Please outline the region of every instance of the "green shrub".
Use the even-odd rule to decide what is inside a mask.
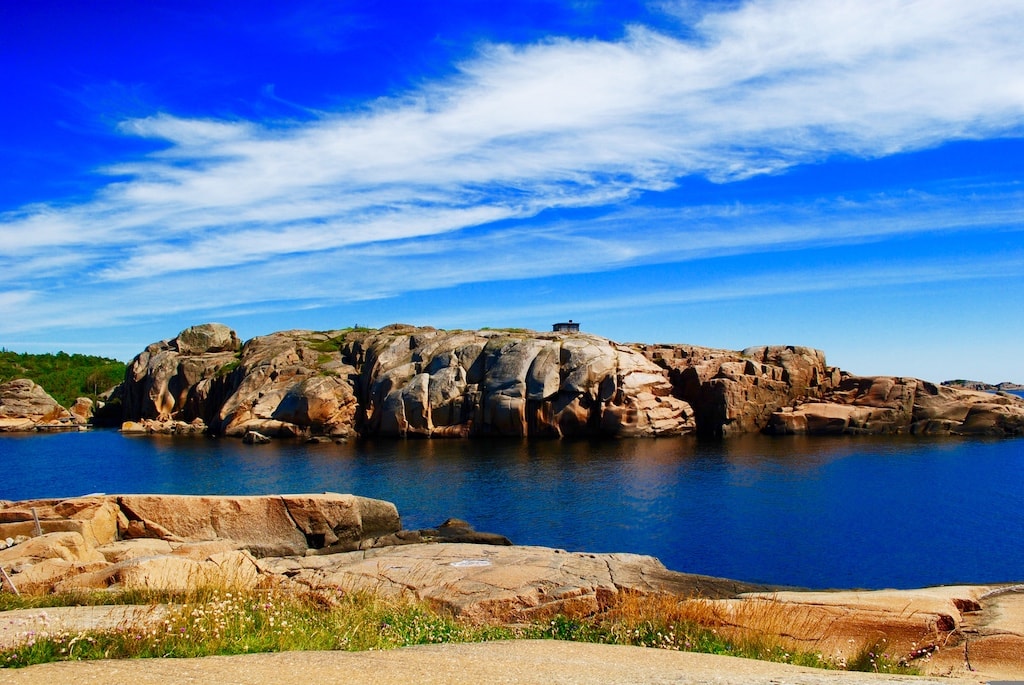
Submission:
[[[70,407],[77,397],[87,397],[95,401],[102,395],[123,381],[126,367],[123,362],[103,357],[59,352],[55,354],[37,354],[17,353],[5,350],[0,352],[0,383],[19,378],[27,378],[41,386],[62,406]]]

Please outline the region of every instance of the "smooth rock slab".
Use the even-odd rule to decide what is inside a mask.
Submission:
[[[709,597],[732,597],[741,592],[769,589],[763,586],[669,571],[654,557],[629,554],[587,554],[540,547],[479,545],[456,543],[440,545],[416,544],[323,556],[263,559],[258,561],[262,572],[287,577],[298,584],[316,588],[330,587],[353,591],[366,590],[395,594],[409,593],[419,599],[431,601],[458,615],[477,620],[497,619],[512,620],[542,617],[567,609],[586,612],[596,612],[622,589],[648,593],[661,592]]]

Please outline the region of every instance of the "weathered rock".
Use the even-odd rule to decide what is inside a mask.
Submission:
[[[252,430],[272,437],[347,436],[356,432],[368,435],[455,437],[471,435],[675,435],[694,431],[693,411],[686,402],[675,397],[662,371],[635,350],[594,336],[501,331],[455,332],[395,325],[375,331],[285,331],[249,340],[236,358],[216,347],[201,353],[191,347],[188,356],[180,350],[185,332],[172,341],[152,345],[131,363],[121,395],[127,408],[124,431],[171,432],[176,422],[203,418],[211,432],[241,437]]]
[[[242,443],[254,445],[271,443],[271,438],[254,430],[248,430],[242,438]]]
[[[0,551],[0,564],[6,564],[17,561],[22,563],[56,558],[69,562],[105,562],[104,557],[88,544],[81,534],[73,531],[46,533],[38,537],[32,538],[21,544]]]
[[[319,549],[345,551],[358,549],[364,541],[371,540],[400,531],[401,523],[397,510],[392,503],[349,495],[329,495],[290,495],[283,498],[288,514],[302,533],[311,549]]]
[[[141,421],[126,421],[121,424],[120,431],[125,434],[145,434],[178,435],[185,436],[206,434],[207,427],[203,420],[197,418],[188,423],[177,420],[142,419]]]
[[[436,528],[417,531],[418,540],[424,542],[433,542],[479,544],[509,546],[513,544],[507,537],[498,534],[481,532],[476,531],[468,522],[455,518],[447,520]]]
[[[169,555],[174,551],[169,541],[158,539],[145,538],[143,539],[119,540],[97,547],[96,551],[100,553],[108,563],[117,563],[133,559]]]
[[[11,571],[16,586],[46,593],[56,588],[101,588],[110,586],[157,587],[163,582],[178,590],[189,576],[192,583],[219,580],[248,586],[254,582],[255,566],[245,561],[250,555],[301,555],[318,551],[353,550],[382,543],[401,531],[400,519],[393,503],[350,495],[325,494],[312,495],[217,497],[158,495],[93,496],[63,500],[38,500],[0,503],[0,537],[6,542],[0,552],[0,562]],[[12,546],[7,546],[5,536],[11,537]]]
[[[747,433],[945,433],[1016,435],[1024,433],[1024,399],[981,393],[982,397],[909,378],[852,376],[827,365],[822,351],[800,346],[759,346],[737,352],[685,345],[621,345],[593,335],[577,333],[542,333],[519,330],[448,331],[397,324],[375,330],[283,331],[249,340],[239,351],[233,331],[214,325],[199,326],[149,347],[131,363],[118,396],[125,408],[124,432],[194,433],[199,431],[241,437],[252,431],[274,438],[344,438],[350,435],[449,437],[501,435],[527,437],[707,435],[724,436]]]
[[[235,332],[223,324],[209,323],[190,327],[181,332],[171,343],[183,356],[222,352],[235,352],[242,346]]]
[[[915,378],[845,376],[836,387],[819,401],[802,403],[775,411],[765,431],[777,434],[893,434],[898,433],[976,435],[1024,435],[1024,400],[1011,395],[999,395],[936,385]]]
[[[343,361],[338,345],[330,335],[305,331],[286,331],[252,339],[243,348],[238,369],[234,373],[235,386],[217,411],[217,432],[240,437],[250,430],[276,437],[298,437],[313,433],[344,437],[352,432],[357,403],[350,380],[356,369]]]
[[[116,505],[103,497],[84,497],[67,500],[37,500],[13,503],[0,507],[0,538],[35,535],[37,522],[41,533],[62,532],[75,532],[82,536],[90,547],[109,543],[116,540],[119,511]]]
[[[304,554],[307,549],[344,544],[355,550],[364,539],[374,538],[400,530],[400,520],[393,504],[349,495],[320,495],[214,497],[210,496],[139,495],[118,497],[118,502],[127,519],[120,535],[124,538],[154,537],[173,542],[190,542],[231,540],[258,556]]]
[[[94,413],[94,403],[91,399],[83,397],[79,397],[69,409],[71,415],[74,422],[78,425],[84,425],[90,422]]]
[[[264,573],[284,577],[301,586],[321,588],[368,589],[384,593],[407,594],[436,603],[461,616],[481,620],[493,618],[517,620],[546,617],[562,610],[594,614],[622,590],[650,593],[658,592],[709,597],[732,597],[741,592],[767,589],[761,586],[668,571],[657,559],[640,555],[571,553],[548,548],[480,545],[455,543],[442,545],[416,544],[317,557],[261,559],[257,562]]]
[[[367,389],[364,426],[367,432],[388,435],[461,436],[468,435],[560,436],[609,434],[614,435],[675,435],[694,431],[691,407],[671,395],[671,387],[660,370],[634,350],[595,336],[498,331],[446,333],[428,330],[420,347],[414,330],[400,329],[389,335],[371,335],[362,341],[368,353],[361,379]]]
[[[705,435],[724,436],[763,431],[769,423],[773,412],[796,402],[819,397],[833,386],[838,376],[838,371],[826,365],[822,351],[804,347],[784,346],[754,347],[738,352],[685,345],[664,346],[634,345],[637,349],[667,372],[674,389],[674,395],[686,401],[694,408],[697,432]]]
[[[180,337],[150,345],[127,366],[125,382],[120,386],[117,395],[122,403],[125,421],[155,420],[161,422],[178,421],[188,424],[197,418],[209,425],[216,416],[216,411],[230,390],[232,383],[230,371],[237,362],[236,351],[221,351],[217,345],[210,351],[201,351],[201,345],[193,345],[186,335],[185,352],[179,349]]]
[[[44,429],[71,428],[75,425],[72,414],[49,395],[42,387],[27,379],[16,379],[0,384],[0,432],[20,432]]]

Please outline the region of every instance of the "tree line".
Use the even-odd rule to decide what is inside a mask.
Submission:
[[[5,349],[0,352],[0,384],[19,378],[28,378],[45,389],[57,402],[66,407],[71,406],[77,397],[89,397],[95,401],[102,395],[123,381],[126,365],[118,360],[89,355],[69,354],[63,352],[40,354],[16,353]]]

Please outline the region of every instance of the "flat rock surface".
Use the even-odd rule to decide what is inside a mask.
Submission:
[[[318,556],[269,558],[258,561],[262,570],[310,587],[340,587],[346,589],[367,589],[388,593],[410,593],[418,599],[431,600],[466,618],[532,618],[569,607],[596,611],[601,601],[625,588],[643,592],[666,592],[685,596],[732,597],[740,593],[770,589],[765,586],[670,571],[653,557],[633,554],[594,554],[525,546],[500,546],[453,543],[445,544],[418,544],[377,548],[356,552]]]
[[[417,683],[424,685],[447,683],[506,683],[558,685],[604,685],[616,683],[732,685],[751,684],[835,685],[863,683],[916,683],[920,685],[952,685],[986,682],[982,679],[931,678],[825,671],[730,657],[630,647],[565,642],[524,640],[519,641],[413,647],[383,652],[294,652],[194,659],[158,659],[53,663],[2,672],[0,680],[10,685],[52,685],[58,683],[121,685],[219,684],[224,685],[296,685],[349,683],[357,681],[363,685],[391,683]]]

